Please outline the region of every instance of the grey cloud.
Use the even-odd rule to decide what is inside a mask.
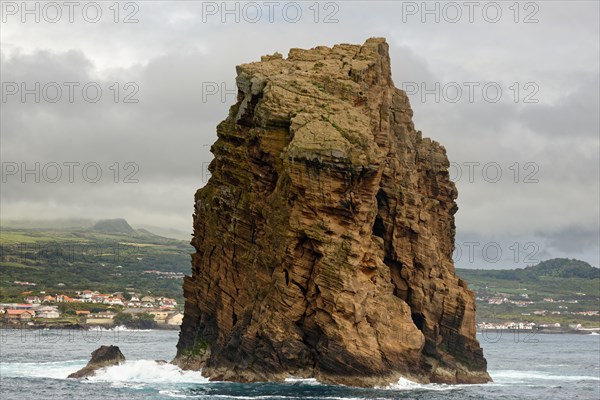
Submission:
[[[514,241],[539,243],[539,258],[564,255],[583,258],[598,266],[597,235],[599,209],[598,132],[598,4],[593,2],[540,4],[539,24],[515,24],[508,19],[498,23],[422,23],[417,19],[402,23],[399,2],[340,3],[339,24],[315,24],[309,17],[296,24],[277,23],[201,23],[200,2],[142,2],[138,24],[126,25],[104,21],[100,24],[8,24],[3,26],[2,81],[95,81],[105,88],[114,82],[139,84],[137,105],[111,102],[108,89],[99,103],[4,103],[1,110],[2,161],[75,161],[100,163],[108,178],[95,183],[24,184],[15,179],[2,186],[2,218],[32,217],[127,217],[132,223],[159,225],[190,231],[193,192],[205,183],[203,173],[212,156],[208,150],[216,138],[215,125],[224,118],[235,96],[202,98],[202,83],[215,82],[233,90],[236,64],[260,60],[260,56],[278,51],[286,55],[288,48],[363,42],[368,36],[386,36],[390,45],[394,81],[398,87],[404,82],[425,82],[430,88],[435,82],[498,81],[507,95],[494,105],[479,98],[474,102],[421,101],[418,94],[410,97],[416,127],[425,135],[443,143],[452,162],[497,162],[502,166],[503,179],[491,184],[480,176],[472,184],[464,176],[459,182],[458,240],[498,241],[505,249]],[[539,104],[514,103],[507,88],[515,81],[522,83],[533,80],[540,84]],[[112,183],[109,166],[129,161],[139,164],[139,184]],[[514,183],[510,165],[531,162],[538,164],[537,184]],[[510,260],[511,250],[505,250],[501,261],[487,266],[523,266]],[[468,267],[480,266],[462,261],[456,264]]]
[[[539,235],[547,241],[548,246],[564,253],[576,256],[582,253],[595,251],[597,252],[600,245],[600,230],[597,228],[589,227],[571,226],[556,232],[540,232]]]
[[[600,78],[597,74],[585,74],[572,84],[576,86],[572,92],[568,93],[554,104],[540,104],[535,107],[528,107],[523,113],[523,120],[527,126],[543,135],[565,136],[582,135],[597,138],[600,131],[600,122],[598,118],[600,88]]]

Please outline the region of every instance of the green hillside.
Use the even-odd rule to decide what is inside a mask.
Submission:
[[[560,258],[556,258],[542,262],[536,265],[525,268],[524,273],[539,277],[575,278],[592,279],[600,278],[600,269],[593,267],[589,264],[580,260]]]
[[[190,254],[193,248],[185,241],[161,237],[144,230],[134,231],[125,220],[108,220],[99,222],[90,228],[30,229],[2,227],[0,231],[0,302],[23,301],[22,292],[27,291],[54,293],[67,293],[78,290],[96,290],[107,293],[132,289],[138,292],[175,297],[182,302],[182,276],[190,271]],[[37,285],[29,286],[14,282],[31,282]],[[159,271],[164,274],[144,273],[149,270]]]
[[[185,241],[162,237],[144,229],[134,230],[123,218],[96,222],[86,222],[84,226],[72,227],[66,222],[53,229],[45,225],[42,229],[25,228],[26,224],[0,228],[0,302],[21,302],[28,291],[35,295],[42,291],[51,294],[72,292],[89,289],[107,293],[132,291],[174,297],[183,305],[182,288],[182,276],[190,272],[190,254],[194,249]],[[457,269],[457,274],[466,281],[476,294],[478,322],[529,321],[538,323],[560,323],[565,326],[572,323],[580,323],[586,326],[600,326],[600,316],[580,313],[600,310],[600,270],[582,261],[567,259],[551,259],[526,268],[509,270],[489,270]],[[32,287],[22,282],[36,283]]]
[[[579,323],[585,326],[600,327],[600,315],[584,315],[580,313],[600,310],[600,270],[585,262],[571,259],[558,258],[545,261],[527,268],[508,270],[487,270],[457,269],[456,273],[469,284],[469,288],[475,291],[477,302],[477,320],[489,322],[520,321],[530,321],[538,323],[560,323],[564,326]]]

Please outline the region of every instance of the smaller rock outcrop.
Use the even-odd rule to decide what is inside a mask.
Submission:
[[[96,370],[115,365],[119,365],[125,362],[125,357],[121,352],[118,346],[105,346],[103,345],[91,353],[92,357],[88,364],[80,370],[69,375],[67,378],[86,378],[90,376],[95,376]]]

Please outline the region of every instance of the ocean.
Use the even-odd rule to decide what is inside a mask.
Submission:
[[[241,384],[221,382],[209,382],[197,372],[182,371],[170,364],[158,365],[154,360],[170,360],[174,357],[178,331],[131,331],[120,329],[116,330],[85,331],[61,330],[40,332],[32,330],[0,330],[0,400],[71,399],[100,400],[113,399],[197,399],[210,400],[245,399],[280,400],[311,399],[315,400],[356,399],[600,399],[600,335],[552,334],[533,334],[509,332],[478,334],[494,383],[482,385],[422,385],[403,380],[388,387],[375,389],[361,389],[320,384],[312,380],[291,379],[284,383]],[[109,368],[88,380],[65,379],[67,375],[84,366],[90,358],[90,353],[102,344],[118,345],[127,359],[126,364]]]

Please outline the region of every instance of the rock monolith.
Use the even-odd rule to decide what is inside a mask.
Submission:
[[[195,196],[192,274],[184,279],[185,311],[175,362],[184,368],[197,369],[210,379],[248,382],[282,380],[290,376],[316,379],[323,382],[360,386],[379,386],[396,382],[402,377],[418,382],[479,383],[490,381],[484,356],[476,338],[474,294],[454,272],[453,259],[457,189],[449,177],[449,164],[444,147],[415,130],[407,94],[393,85],[387,42],[374,37],[361,45],[344,44],[307,50],[291,49],[286,59],[277,53],[237,67],[238,97],[227,118],[217,126],[218,141],[212,146],[211,179]]]

